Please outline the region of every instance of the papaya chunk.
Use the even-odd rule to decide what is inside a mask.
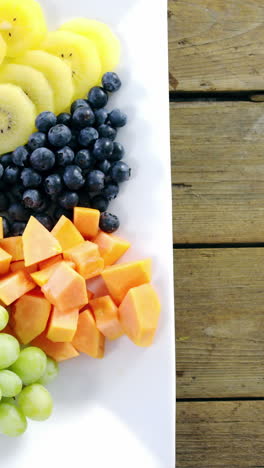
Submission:
[[[29,267],[25,267],[25,263],[24,260],[19,260],[21,261],[12,262],[10,266],[10,271],[14,273],[15,272],[22,270],[24,270],[29,274],[34,272],[37,271],[37,265],[33,265]]]
[[[3,220],[2,216],[1,218],[0,216],[0,239],[3,239],[4,237],[3,221]]]
[[[71,343],[55,343],[50,340],[46,337],[44,332],[32,341],[30,345],[38,347],[44,351],[45,353],[56,361],[59,362],[74,358],[80,355]]]
[[[8,334],[14,336],[17,340],[17,337],[13,329],[10,324],[10,322],[9,322],[6,327],[2,330],[1,330],[0,334],[3,333]]]
[[[150,346],[153,342],[157,327],[161,308],[158,296],[155,290],[151,284],[145,284],[140,286],[130,289],[119,308],[120,319],[122,327],[127,335],[136,345],[144,347]]]
[[[151,261],[152,260],[148,259],[122,264],[117,265],[108,267],[102,272],[102,276],[110,295],[117,305],[121,305],[120,304],[126,295],[129,290],[134,287],[139,286],[145,283],[149,283],[151,279]]]
[[[0,247],[6,251],[6,252],[12,256],[12,261],[17,261],[24,260],[24,256],[22,238],[21,236],[17,236],[13,237],[10,237],[3,239],[0,240]]]
[[[97,329],[95,321],[91,312],[88,308],[79,314],[77,330],[72,342],[72,345],[80,352],[82,352],[94,358],[103,358],[104,354],[104,349],[105,339],[102,333]]]
[[[78,230],[82,235],[86,239],[90,239],[94,238],[97,234],[99,230],[100,212],[99,210],[92,209],[88,208],[76,207],[74,209],[74,224]]]
[[[112,234],[108,234],[101,231],[93,240],[94,243],[98,245],[100,254],[104,261],[105,267],[110,266],[117,262],[126,252],[130,248],[131,244],[128,242]]]
[[[89,301],[94,298],[94,294],[91,290],[87,289],[87,293]]]
[[[39,290],[35,290],[26,294],[16,301],[11,307],[11,319],[12,327],[21,344],[28,344],[36,337],[42,333],[46,328],[51,310],[51,306],[44,296]]]
[[[74,309],[70,311],[66,312],[61,311],[55,307],[54,307],[52,311],[50,320],[47,332],[47,338],[54,342],[71,342],[76,332],[77,328],[79,313],[79,309]]]
[[[26,272],[21,270],[14,273],[12,273],[0,279],[0,299],[5,305],[9,305],[15,301],[28,292],[35,288],[35,285]]]
[[[38,266],[39,270],[47,268],[53,265],[58,262],[63,260],[62,254],[59,254],[53,257],[48,259],[41,262],[39,262]]]
[[[22,237],[24,253],[25,261],[25,265],[28,266],[38,263],[44,260],[48,259],[61,253],[62,249],[59,243],[55,238],[35,217],[31,216],[26,227]]]
[[[103,296],[90,301],[89,304],[95,317],[96,325],[99,330],[104,336],[110,340],[114,340],[120,337],[124,334],[119,318],[119,313],[117,307],[113,301],[110,296]]]
[[[103,270],[104,266],[104,261],[100,256],[98,246],[91,242],[87,241],[63,252],[63,256],[65,260],[69,260],[75,262],[77,272],[86,279],[90,279],[99,275],[100,275]]]
[[[79,309],[88,303],[88,300],[85,279],[74,270],[65,262],[61,262],[55,269],[45,285],[41,287],[46,299],[59,309],[65,311],[75,309]]]
[[[9,270],[12,259],[12,256],[6,252],[6,251],[1,248],[0,249],[0,275],[5,275]]]
[[[71,248],[83,242],[84,242],[84,238],[72,222],[68,218],[63,215],[56,224],[51,232],[55,238],[59,241],[63,251]]]
[[[53,263],[49,266],[33,273],[31,274],[31,278],[34,280],[37,285],[41,287],[47,283],[50,277],[58,266],[58,265],[62,263],[63,260],[60,260]],[[70,267],[75,268],[75,264],[72,262],[66,262]]]

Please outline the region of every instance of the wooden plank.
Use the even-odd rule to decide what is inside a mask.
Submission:
[[[264,242],[264,103],[242,102],[196,102],[194,103],[171,103],[172,176],[173,188],[174,243],[215,243]]]
[[[264,397],[264,248],[225,248],[223,249],[183,249],[175,250],[175,293],[177,349],[177,396],[181,398]]]
[[[244,0],[169,0],[168,14],[169,18],[170,83],[171,90],[184,91],[202,91],[259,90],[263,89],[264,62],[263,57],[264,35],[264,9],[262,0],[252,0],[248,2]]]
[[[198,403],[190,402],[177,404],[177,468],[264,468],[264,447],[263,443],[264,431],[264,401],[238,401],[236,402],[204,402]]]

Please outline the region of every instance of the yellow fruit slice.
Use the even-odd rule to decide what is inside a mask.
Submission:
[[[54,105],[53,92],[45,76],[40,72],[31,67],[22,65],[12,64],[7,64],[0,68],[0,83],[10,83],[19,86],[31,100],[36,107],[36,110],[38,114],[44,111],[54,111]]]
[[[6,43],[1,35],[0,36],[0,64],[2,64],[6,56],[6,54],[7,48]]]
[[[36,109],[34,105],[27,95],[23,92],[21,88],[11,84],[1,84],[0,87],[0,155],[13,151],[17,147],[26,143],[33,130],[36,116]]]
[[[98,82],[101,74],[101,63],[97,49],[93,42],[82,36],[66,31],[56,31],[48,34],[42,46],[46,51],[64,60],[72,69],[72,76],[75,89],[74,95],[74,99],[81,98]]]
[[[64,30],[79,34],[93,41],[97,48],[102,64],[102,74],[109,71],[112,71],[116,68],[120,61],[121,48],[119,39],[117,37],[110,28],[109,26],[99,21],[82,18],[76,18],[64,23],[60,28],[60,30]]]
[[[74,88],[73,84],[71,68],[61,59],[44,51],[38,50],[27,51],[23,56],[16,59],[16,63],[23,64],[34,68],[43,74],[49,83],[53,91],[55,112],[58,114],[66,109],[71,103],[73,99]]]
[[[36,47],[42,42],[47,32],[47,28],[45,18],[41,7],[37,1],[33,0],[0,0],[0,32],[7,45],[7,56],[11,57],[15,57],[28,49]]]

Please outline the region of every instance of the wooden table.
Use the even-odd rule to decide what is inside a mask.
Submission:
[[[264,0],[169,0],[169,25],[172,173],[173,194],[177,353],[177,468],[183,468],[245,468],[264,467],[264,56]]]

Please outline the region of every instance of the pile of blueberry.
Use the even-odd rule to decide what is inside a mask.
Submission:
[[[119,184],[129,179],[132,171],[123,160],[125,153],[123,145],[115,141],[119,127],[126,126],[127,116],[117,108],[110,112],[105,109],[109,98],[109,94],[118,91],[122,85],[118,76],[114,73],[109,72],[104,75],[102,81],[102,87],[97,86],[91,89],[86,99],[79,99],[73,102],[70,113],[63,113],[57,116],[50,112],[44,112],[37,117],[36,124],[38,131],[31,135],[27,145],[19,147],[12,153],[3,155],[0,161],[0,211],[8,214],[4,221],[5,235],[21,235],[29,218],[32,213],[46,227],[50,230],[62,214],[72,219],[72,211],[75,206],[90,207],[101,211],[100,228],[106,232],[114,232],[119,226],[119,221],[117,217],[107,212],[110,201],[119,194]]]

